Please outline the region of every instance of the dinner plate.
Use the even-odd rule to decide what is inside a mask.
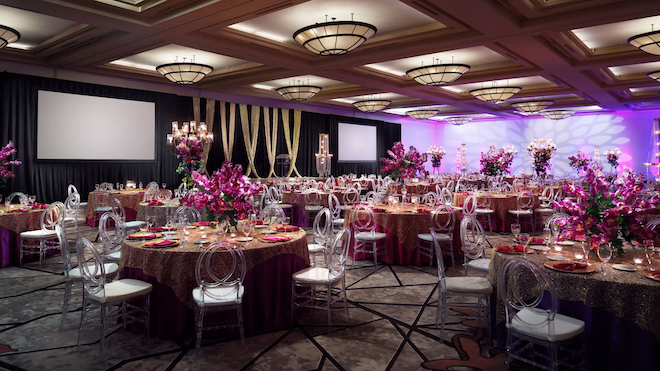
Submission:
[[[528,247],[534,250],[541,251],[546,251],[550,250],[550,248],[544,245],[532,245]]]
[[[128,239],[132,240],[139,239],[152,239],[159,238],[161,237],[161,233],[147,232],[138,232],[128,236]]]
[[[586,268],[578,269],[574,269],[573,271],[569,271],[556,268],[554,266],[558,264],[559,264],[563,263],[558,261],[556,262],[546,262],[545,261],[544,266],[550,269],[560,272],[568,273],[581,274],[587,274],[596,272],[596,268],[594,266],[590,265],[589,264]]]
[[[192,243],[196,244],[206,244],[210,243],[210,240],[206,239],[199,239],[201,240],[197,240]]]
[[[268,225],[258,224],[256,226],[255,224],[255,229],[257,229],[266,228],[267,226]]]
[[[253,237],[238,237],[237,236],[236,241],[243,242],[248,242],[253,240]]]
[[[553,261],[558,261],[558,262],[570,260],[570,258],[566,257],[566,256],[554,254],[551,254],[546,256],[547,259]]]
[[[655,272],[646,272],[642,275],[647,278],[652,280],[660,282],[660,273]]]
[[[522,254],[525,252],[514,250],[498,250],[496,246],[495,251],[505,254]],[[535,252],[533,251],[535,250],[531,250],[528,246],[526,253],[530,254]]]
[[[196,225],[187,225],[187,229],[195,229],[199,227]]]
[[[637,271],[639,269],[636,267],[631,265],[621,264],[612,264],[612,268],[618,270],[624,271],[633,272]]]
[[[268,241],[270,240],[265,240],[262,238],[261,237],[260,241],[266,243],[278,243],[290,241],[290,239],[280,240]]]
[[[263,234],[273,234],[277,233],[277,231],[269,229],[265,229],[260,232]]]
[[[575,244],[573,241],[557,241],[556,244],[562,246],[571,246]]]
[[[167,239],[173,242],[172,243],[165,245],[151,245],[150,247],[150,244],[158,243],[159,242],[163,240],[154,240],[147,242],[141,244],[142,247],[153,248],[167,248],[177,246],[179,245],[179,240]]]

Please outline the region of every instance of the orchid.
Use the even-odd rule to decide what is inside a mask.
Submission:
[[[527,148],[531,156],[532,156],[536,174],[539,175],[544,175],[547,173],[551,166],[549,162],[557,148],[552,139],[544,140],[535,139],[535,140],[531,142]]]
[[[619,165],[618,160],[622,153],[617,147],[615,150],[607,150],[605,153],[608,163],[613,167],[611,168],[615,168]]]
[[[433,168],[434,167],[439,167],[443,158],[446,154],[446,152],[443,147],[440,147],[432,146],[428,149],[427,154],[431,155],[431,160]]]
[[[203,162],[202,158],[203,152],[203,145],[201,141],[195,137],[184,137],[176,147],[176,151],[177,157],[180,161],[179,165],[176,171],[179,174],[183,174],[183,178],[182,181],[186,183],[191,188],[193,183],[192,173],[201,170],[203,166]]]
[[[18,165],[22,163],[17,160],[7,160],[10,156],[16,153],[16,149],[15,149],[12,141],[9,141],[5,146],[0,149],[0,187],[4,187],[8,180],[15,177],[15,175],[9,168],[9,166]]]
[[[250,215],[253,211],[253,205],[249,202],[250,198],[258,194],[261,186],[259,182],[251,183],[248,177],[243,175],[241,165],[234,166],[231,162],[225,161],[220,170],[216,170],[211,177],[204,175],[197,171],[192,172],[192,178],[196,186],[203,191],[189,194],[181,199],[181,205],[190,206],[194,207],[200,210],[206,209],[212,213],[218,215],[225,215],[229,220],[231,225],[236,225],[237,221]]]
[[[410,146],[407,154],[404,147],[401,142],[396,142],[391,149],[387,151],[390,158],[382,158],[378,160],[386,165],[380,168],[382,173],[389,171],[391,176],[395,178],[410,179],[415,177],[418,172],[424,176],[428,176],[428,173],[425,169],[423,164],[427,161],[427,153],[421,154],[414,146]]]
[[[587,165],[591,164],[591,160],[583,153],[579,151],[578,151],[576,155],[568,157],[569,162],[569,166],[576,169],[578,171],[582,169],[585,169]]]
[[[570,215],[561,221],[563,228],[561,238],[575,239],[589,234],[591,247],[595,247],[605,243],[611,243],[619,253],[623,253],[623,244],[625,240],[629,243],[655,239],[656,243],[660,243],[660,238],[651,230],[646,228],[639,217],[650,214],[657,213],[657,209],[660,204],[660,196],[654,195],[646,200],[640,196],[644,186],[642,176],[631,172],[620,175],[611,185],[606,179],[601,168],[587,164],[584,168],[586,182],[590,185],[588,191],[574,184],[568,184],[563,187],[563,191],[567,198],[561,201],[553,201],[553,207]],[[573,201],[571,197],[579,201]]]
[[[480,162],[482,166],[481,173],[491,176],[496,176],[511,172],[511,165],[514,158],[518,153],[513,146],[505,147],[498,150],[495,146],[490,146],[489,150],[485,153],[481,152]]]

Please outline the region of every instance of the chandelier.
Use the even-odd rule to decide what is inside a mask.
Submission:
[[[205,144],[208,143],[213,143],[214,138],[212,133],[208,133],[206,124],[202,121],[198,127],[195,121],[183,122],[181,128],[179,128],[178,121],[172,121],[172,133],[167,135],[167,144],[170,146],[174,145],[175,146],[180,142],[185,139],[194,141],[198,141]]]
[[[410,117],[420,120],[424,120],[429,118],[437,114],[439,110],[427,109],[417,109],[419,110],[415,110],[407,111],[406,114]]]
[[[508,99],[522,90],[522,88],[518,87],[508,87],[499,87],[483,88],[470,91],[469,93],[478,99],[486,102],[497,103]]]
[[[312,52],[324,56],[329,56],[345,54],[357,48],[368,39],[375,35],[377,31],[376,27],[370,24],[362,22],[350,21],[336,21],[333,17],[331,22],[318,23],[298,30],[293,35],[294,40]]]
[[[453,125],[459,126],[467,123],[472,120],[472,117],[468,116],[455,116],[451,117],[448,117],[444,119],[446,121]]]
[[[375,99],[366,100],[354,102],[353,105],[359,110],[364,112],[371,113],[379,111],[391,104],[391,101],[387,100]]]
[[[576,111],[568,110],[556,109],[558,110],[549,110],[541,111],[540,114],[546,118],[548,119],[555,120],[561,120],[572,116],[575,112]]]
[[[20,38],[20,33],[17,31],[11,28],[6,26],[0,25],[0,49],[1,49],[7,45],[7,44],[15,42],[19,40]]]
[[[637,35],[632,37],[627,40],[629,44],[636,47],[645,52],[656,55],[660,55],[660,31],[654,31],[646,33]]]
[[[646,75],[649,77],[657,81],[658,82],[660,82],[660,71],[655,71],[648,74]]]
[[[178,62],[178,56],[174,63],[160,65],[155,69],[169,80],[178,84],[185,85],[190,85],[199,81],[208,74],[213,71],[213,67],[207,65],[199,64],[194,62],[194,55],[192,61],[193,62],[186,62],[186,58],[184,57],[182,62]]]
[[[535,113],[544,110],[555,102],[552,100],[530,100],[528,101],[522,101],[514,103],[511,103],[511,106],[522,112],[527,113]]]
[[[290,101],[297,102],[301,102],[311,98],[323,89],[317,86],[305,85],[292,85],[290,86],[282,87],[275,90],[286,99]]]
[[[470,69],[470,66],[462,64],[434,64],[434,65],[418,67],[407,71],[406,74],[411,78],[422,85],[435,86],[440,86],[455,81]]]

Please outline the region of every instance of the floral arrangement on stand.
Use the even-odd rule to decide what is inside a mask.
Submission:
[[[382,158],[378,160],[386,165],[381,167],[381,173],[390,172],[390,177],[400,179],[402,183],[407,179],[412,179],[419,173],[424,176],[428,176],[429,174],[424,167],[424,164],[427,160],[427,153],[421,154],[414,146],[410,146],[408,152],[406,152],[402,142],[396,142],[391,149],[387,151],[390,158]]]
[[[437,168],[441,166],[441,162],[443,158],[446,154],[446,152],[443,147],[441,147],[431,146],[428,150],[427,154],[431,156],[431,159],[432,167]]]
[[[176,147],[176,153],[177,157],[180,161],[177,169],[176,170],[177,174],[183,174],[182,182],[187,184],[188,188],[192,188],[194,182],[193,181],[192,174],[196,171],[200,171],[203,166],[202,153],[203,155],[203,145],[202,141],[195,137],[190,137],[182,138],[180,142]]]
[[[231,162],[225,161],[220,170],[215,170],[210,178],[195,170],[191,176],[196,186],[202,191],[187,195],[181,199],[181,205],[192,206],[204,212],[204,220],[210,220],[216,217],[227,220],[231,226],[236,226],[238,221],[247,217],[254,211],[249,199],[258,194],[261,186],[259,182],[251,183],[248,177],[244,176],[240,165],[234,166]]]
[[[605,153],[606,158],[608,162],[611,165],[613,173],[616,168],[617,168],[619,164],[618,160],[622,153],[619,148],[617,148],[613,150],[606,150]]]
[[[660,196],[654,195],[648,199],[641,198],[641,193],[644,188],[643,178],[640,174],[628,173],[620,175],[614,182],[614,189],[610,189],[610,184],[603,173],[601,168],[585,165],[585,181],[590,185],[588,190],[574,184],[568,184],[563,187],[563,191],[566,198],[562,201],[553,201],[554,208],[565,212],[571,216],[560,220],[560,225],[563,229],[560,238],[577,239],[587,237],[591,248],[596,248],[601,245],[609,243],[622,255],[624,241],[630,243],[634,241],[641,243],[645,240],[658,240],[656,233],[646,227],[640,217],[646,215],[656,213],[660,202]],[[572,200],[568,197],[580,199],[579,203]]]
[[[582,169],[584,169],[591,164],[591,160],[583,153],[579,150],[576,154],[576,155],[568,157],[569,162],[569,166],[573,168],[578,172]]]
[[[0,149],[0,187],[5,187],[9,179],[15,177],[15,175],[9,168],[9,166],[15,165],[19,165],[22,163],[17,160],[8,160],[8,158],[16,153],[16,149],[15,149],[12,141],[9,141],[5,146]]]
[[[481,152],[480,162],[482,166],[481,173],[490,176],[496,176],[511,173],[511,165],[514,158],[517,155],[518,151],[512,146],[505,147],[498,150],[495,146],[491,146],[487,152]]]
[[[550,170],[551,166],[549,162],[555,152],[557,147],[553,142],[552,139],[544,140],[536,139],[530,143],[527,149],[532,157],[535,171],[538,176],[545,175]]]

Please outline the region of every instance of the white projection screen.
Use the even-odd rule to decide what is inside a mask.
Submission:
[[[376,126],[338,123],[338,162],[373,162],[377,161],[377,130]]]
[[[155,160],[155,103],[48,91],[39,90],[38,95],[37,134],[37,159],[42,160]]]

